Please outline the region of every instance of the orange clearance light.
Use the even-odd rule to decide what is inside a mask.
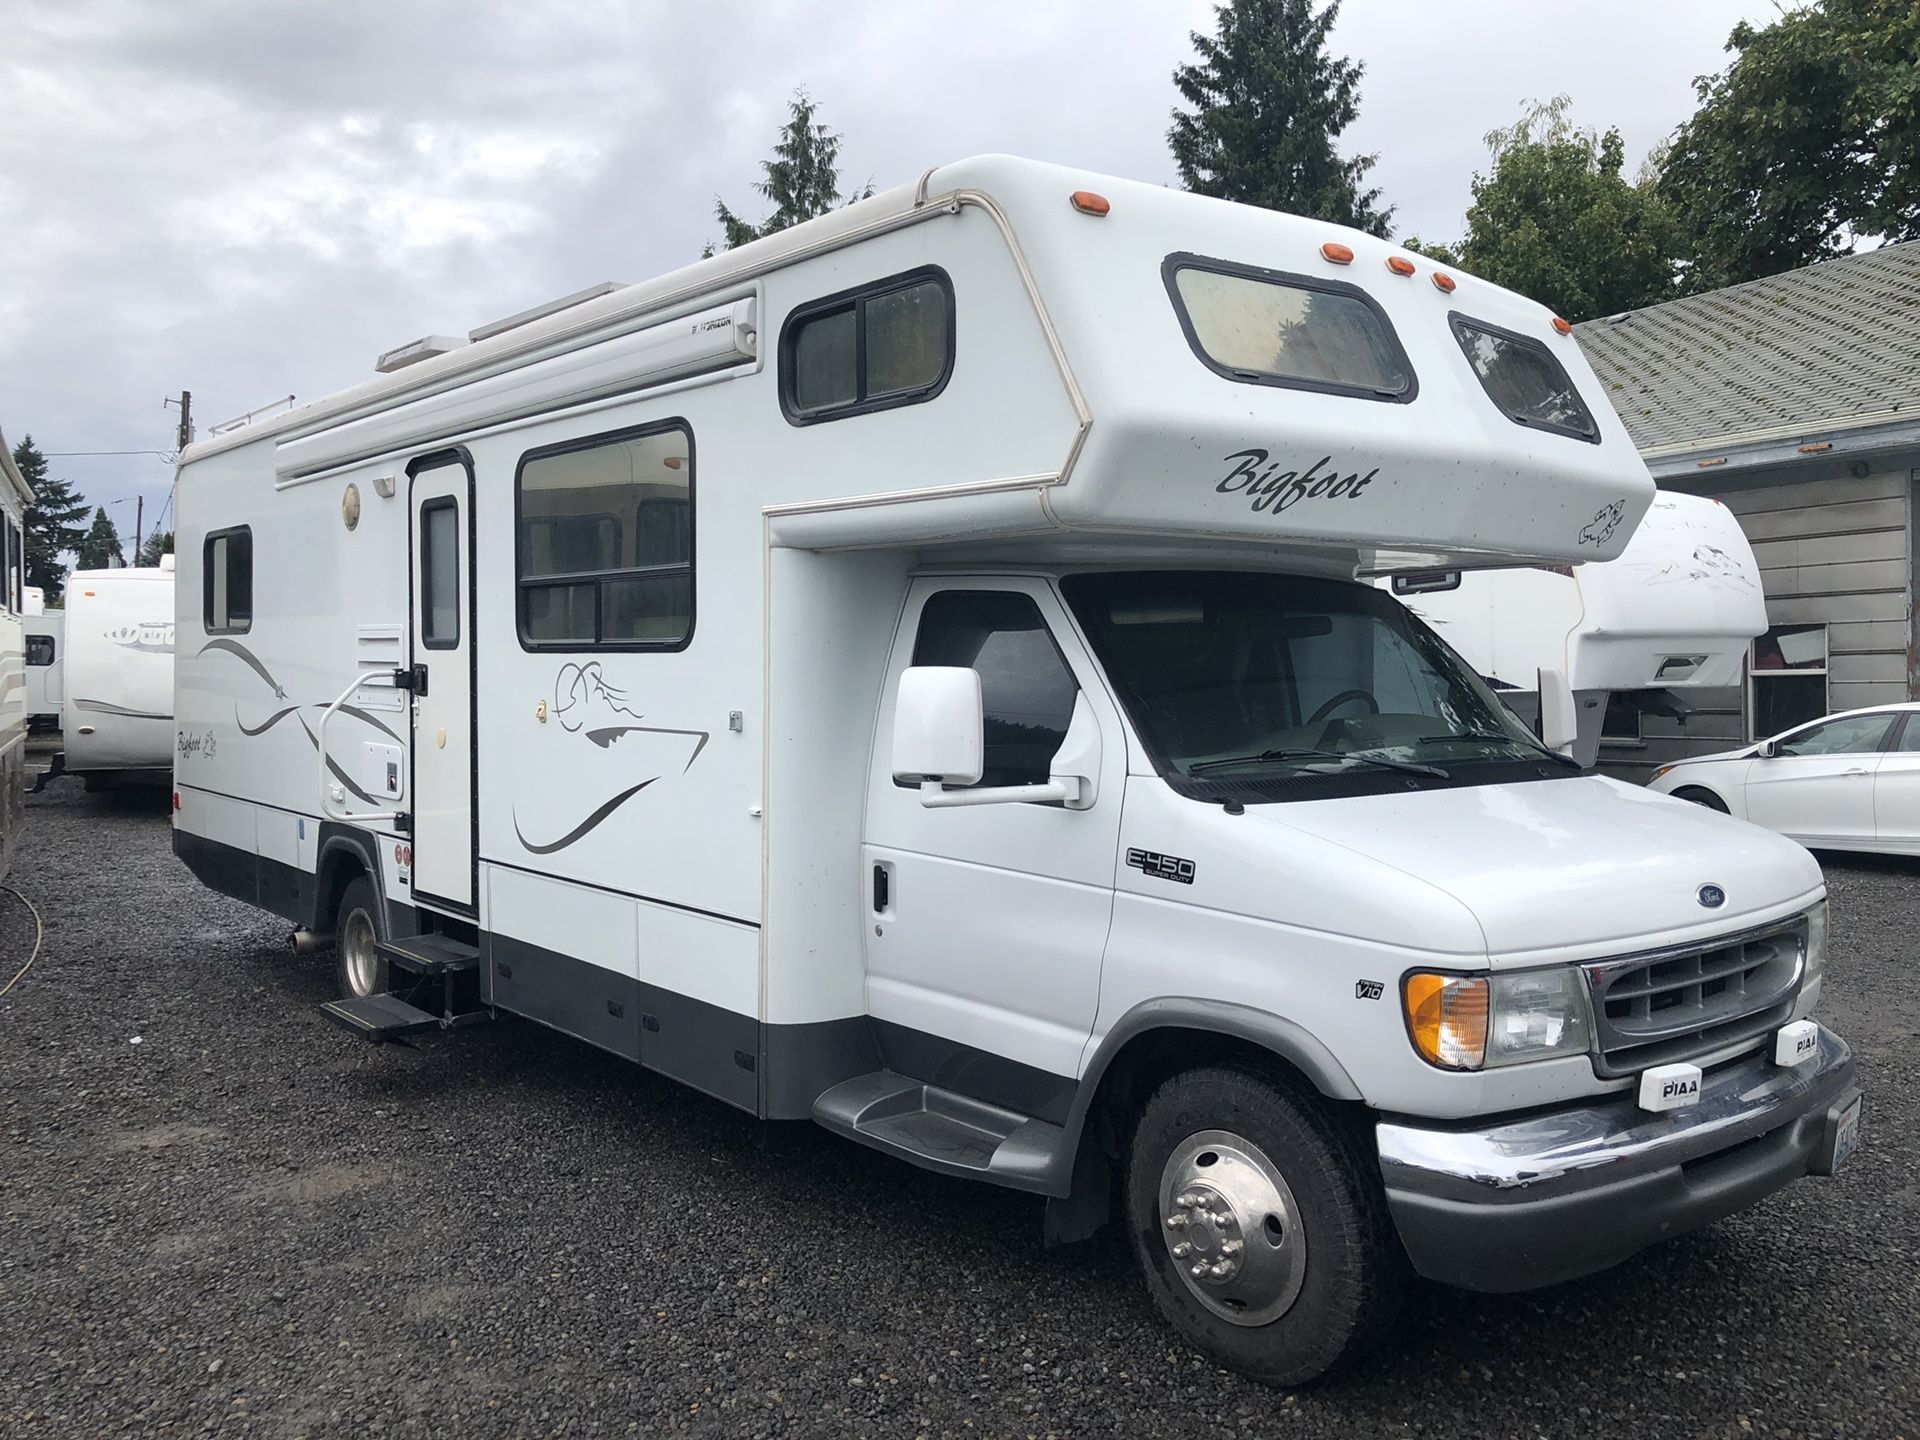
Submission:
[[[1413,262],[1402,256],[1394,255],[1387,258],[1386,263],[1391,272],[1403,276],[1411,276],[1416,273],[1416,268]]]
[[[1344,265],[1351,263],[1354,258],[1354,254],[1350,247],[1339,242],[1330,241],[1322,244],[1321,253],[1328,262]]]
[[[1453,293],[1457,287],[1456,282],[1448,273],[1440,271],[1435,271],[1432,277],[1434,285],[1444,293]]]
[[[1074,191],[1069,198],[1073,208],[1082,213],[1098,217],[1103,217],[1109,214],[1111,207],[1106,197],[1090,191]]]
[[[1562,335],[1570,335],[1573,328],[1572,324],[1562,317],[1556,315],[1552,319],[1551,323],[1554,330]]]

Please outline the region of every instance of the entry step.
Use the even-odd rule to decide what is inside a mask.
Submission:
[[[363,997],[347,997],[324,1003],[320,1007],[324,1014],[350,1032],[377,1044],[413,1033],[442,1027],[442,1019],[389,993],[382,993]]]
[[[821,1095],[812,1109],[815,1120],[830,1130],[939,1172],[975,1176],[990,1174],[1003,1184],[1039,1190],[1065,1135],[1059,1126],[917,1081],[890,1071],[878,1071],[842,1082]]]
[[[441,934],[422,934],[394,939],[378,943],[375,951],[392,965],[421,975],[440,976],[476,970],[479,962],[479,950],[471,943]]]

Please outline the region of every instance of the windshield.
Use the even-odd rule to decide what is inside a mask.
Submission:
[[[1383,787],[1464,780],[1490,781],[1487,765],[1572,766],[1546,750],[1444,642],[1384,591],[1350,582],[1268,574],[1205,572],[1118,572],[1066,577],[1063,589],[1162,774],[1173,781],[1242,781],[1283,776],[1345,776],[1365,772]]]

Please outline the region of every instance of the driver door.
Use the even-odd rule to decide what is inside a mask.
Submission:
[[[1748,819],[1810,844],[1825,842],[1872,844],[1875,835],[1874,779],[1897,715],[1888,711],[1823,720],[1778,738],[1776,755],[1752,760],[1745,785]]]

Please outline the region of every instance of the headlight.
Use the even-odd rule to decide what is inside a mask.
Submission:
[[[1423,972],[1408,975],[1403,986],[1403,1001],[1410,1037],[1424,1059],[1444,1068],[1473,1070],[1586,1052],[1589,1047],[1588,1007],[1580,973],[1569,966],[1472,978]]]
[[[1829,926],[1829,906],[1825,899],[1806,912],[1807,929],[1802,981],[1803,985],[1819,979],[1825,967]]]

